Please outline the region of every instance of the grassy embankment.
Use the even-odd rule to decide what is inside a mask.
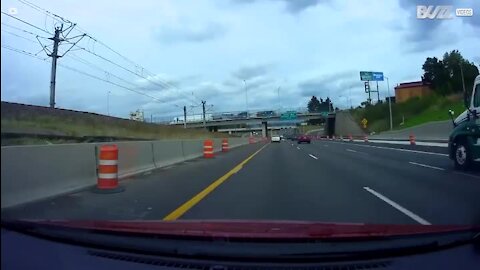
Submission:
[[[449,120],[450,118],[447,110],[452,109],[455,113],[455,117],[457,116],[465,110],[461,96],[457,95],[456,96],[444,97],[433,95],[428,97],[418,98],[414,98],[402,103],[392,104],[393,128],[397,130],[418,125],[429,122],[436,121]],[[377,133],[379,132],[389,130],[389,113],[388,102],[367,107],[352,110],[351,113],[358,124],[365,117],[368,121],[368,131]],[[402,116],[404,118],[404,122],[402,125]]]
[[[98,136],[145,139],[189,139],[212,138],[226,137],[229,134],[219,133],[213,133],[197,129],[186,129],[179,127],[151,124],[141,122],[120,120],[114,118],[110,121],[100,118],[94,115],[68,116],[60,115],[46,115],[30,113],[20,113],[14,115],[2,116],[1,123],[2,132],[13,132],[30,133],[53,134],[79,137],[88,136]],[[10,139],[8,144],[28,144],[63,143],[74,142],[61,139],[48,140],[31,138],[21,138],[19,139]]]

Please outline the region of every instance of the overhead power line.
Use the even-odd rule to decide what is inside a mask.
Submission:
[[[117,63],[86,48],[78,45],[74,45],[78,48],[107,62],[121,69],[141,78],[164,89],[172,88],[168,86],[168,84],[161,81],[160,82],[156,82],[143,75],[129,69]],[[188,95],[178,92],[178,93],[186,98],[186,99],[195,104],[196,102],[197,101],[191,99]]]
[[[36,29],[51,35],[53,34],[41,28],[30,23],[16,17],[2,11],[1,14],[5,15],[14,19],[32,27]]]
[[[60,16],[49,11],[38,6],[31,2],[24,0],[16,0],[19,2],[36,10],[43,14],[56,20],[59,22],[74,24],[72,22]]]
[[[15,34],[15,33],[2,29],[1,30],[1,31],[17,37],[21,38],[25,40],[27,40],[33,43],[37,44],[37,41],[23,36]]]
[[[26,30],[15,26],[10,25],[6,23],[2,22],[1,24],[7,27],[18,30],[19,31],[32,35],[38,37],[47,39],[47,37],[44,37],[32,32]]]
[[[33,58],[35,58],[40,60],[47,61],[45,60],[49,58],[42,58],[34,54],[23,50],[17,49],[7,45],[2,44],[1,47],[15,52],[29,56]]]
[[[141,77],[146,80],[158,85],[159,84],[143,76],[143,72],[147,73],[148,76],[156,76],[156,74],[148,70],[142,66],[136,63],[132,60],[115,50],[108,45],[94,37],[86,33],[86,31],[69,20],[63,17],[51,12],[32,3],[26,0],[16,0],[21,3],[30,7],[60,22],[64,22],[73,25],[78,29],[84,31],[85,36],[89,38],[96,43],[98,43],[115,54],[142,71]],[[181,90],[175,85],[160,79],[157,76],[157,80],[162,84],[161,87],[164,88],[176,88],[177,90]],[[195,100],[190,97],[183,94],[179,93],[185,97],[185,98],[191,102],[201,104]],[[111,63],[118,66],[117,64],[112,61],[108,61]],[[134,72],[134,74],[138,75],[138,72]],[[107,59],[103,57],[103,61]],[[95,52],[91,52],[95,54]]]
[[[49,39],[55,40],[52,52],[47,51],[45,46],[38,40],[42,47],[48,55],[52,57],[52,70],[51,93],[51,106],[54,106],[55,86],[55,78],[54,74],[55,70],[54,66],[56,63],[57,58],[63,56],[57,54],[59,44],[64,42],[72,45],[64,54],[72,50],[83,50],[111,64],[137,76],[163,89],[173,88],[177,89],[177,94],[184,97],[185,99],[194,104],[198,104],[200,103],[190,96],[180,92],[178,86],[162,79],[155,74],[112,48],[108,45],[89,34],[83,29],[71,21],[65,18],[47,10],[27,0],[16,0],[19,2],[62,24],[62,27],[56,27],[55,36]],[[134,71],[107,58],[94,51],[96,42],[102,46],[135,67],[135,69],[141,70],[142,72]],[[83,31],[83,33],[77,37],[88,37],[93,43],[93,51],[76,44],[79,40],[70,43],[67,37],[74,28],[77,31]],[[54,35],[50,32],[21,19],[6,13],[2,12],[3,14],[28,25],[36,29],[49,34]],[[70,24],[67,28],[63,30],[63,23]],[[46,19],[45,21],[45,28],[46,26]],[[65,36],[64,32],[67,32]],[[22,29],[20,30],[27,31]]]
[[[102,78],[97,76],[77,69],[69,66],[68,65],[60,64],[61,63],[57,64],[63,68],[64,68],[69,70],[83,75],[98,80],[111,84],[123,89],[134,92],[138,94],[152,99],[155,101],[162,103],[169,103],[166,101],[162,101],[162,100],[158,98],[142,92],[119,84]],[[31,53],[23,50],[17,49],[7,45],[1,45],[1,47],[15,52],[20,53],[39,60],[45,61],[49,58],[42,58]],[[172,106],[179,107],[178,105],[174,104]]]

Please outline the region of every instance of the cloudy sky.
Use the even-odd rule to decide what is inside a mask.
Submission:
[[[356,106],[367,98],[358,74],[360,70],[382,71],[389,77],[391,89],[398,83],[420,79],[422,72],[421,67],[426,57],[441,57],[444,52],[457,49],[469,60],[480,64],[480,1],[361,0],[356,1],[324,0],[148,0],[127,1],[107,0],[62,1],[51,0],[2,0],[2,11],[32,24],[36,29],[2,13],[1,52],[1,100],[7,101],[49,106],[50,61],[39,42],[51,51],[51,34],[59,22],[44,14],[44,9],[78,24],[60,45],[60,54],[66,52],[79,34],[87,33],[93,38],[85,37],[58,61],[56,106],[61,107],[126,117],[131,110],[143,109],[146,115],[160,118],[181,115],[183,106],[187,106],[190,113],[200,113],[200,100],[205,100],[211,111],[244,111],[247,107],[251,110],[305,107],[312,95],[323,98],[330,96],[336,106],[344,108],[350,105]],[[474,16],[447,20],[416,20],[416,8],[418,4],[429,5],[450,4],[457,8],[474,8]],[[385,81],[379,84],[381,97],[385,97],[388,89]],[[39,60],[18,51],[36,54]]]

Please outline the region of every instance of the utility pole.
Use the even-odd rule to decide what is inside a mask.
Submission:
[[[57,58],[59,58],[58,53],[58,47],[60,40],[61,42],[60,36],[60,32],[61,34],[63,27],[63,23],[60,27],[56,27],[55,30],[55,34],[53,38],[48,38],[52,40],[53,40],[53,52],[48,56],[52,57],[51,75],[50,90],[50,108],[55,108],[55,92],[56,74]]]
[[[184,118],[184,127],[186,130],[187,126],[187,122],[186,124],[187,116],[186,106],[183,106]]]
[[[461,73],[462,81],[463,89],[464,99],[464,103],[466,104],[468,99],[465,86],[463,71],[462,63],[459,63]]]
[[[393,126],[392,113],[391,102],[391,98],[389,84],[389,79],[388,77],[384,77],[387,79],[387,89],[388,93],[389,109],[390,126],[390,130],[393,130]]]
[[[205,107],[206,101],[201,101],[202,105],[203,115],[203,125],[205,129],[206,127]]]
[[[54,37],[48,39],[53,40],[53,49],[51,53],[47,48],[48,46],[43,45],[41,41],[37,38],[38,41],[47,55],[47,56],[52,57],[51,73],[50,90],[50,108],[55,108],[55,102],[56,80],[56,72],[57,60],[62,57],[67,53],[81,40],[86,36],[86,34],[82,34],[74,37],[68,38],[68,36],[74,28],[76,24],[72,23],[65,30],[62,23],[60,26],[55,27]],[[58,49],[61,42],[66,41],[74,40],[75,39],[77,40],[74,42],[69,42],[69,44],[72,44],[71,47],[66,50],[62,55],[58,55]],[[65,35],[64,32],[68,32]],[[63,38],[60,37],[61,34]]]

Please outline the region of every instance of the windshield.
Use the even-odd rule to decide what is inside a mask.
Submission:
[[[2,0],[1,31],[2,219],[29,219],[79,221],[111,221],[274,222],[306,222],[332,224],[332,234],[345,223],[367,228],[374,225],[480,225],[480,149],[478,127],[466,132],[452,126],[450,110],[455,118],[466,110],[464,100],[472,97],[472,88],[479,73],[479,1],[469,1],[443,6],[427,2],[391,0],[386,1],[188,0],[87,1],[83,2],[55,0]],[[474,105],[479,106],[479,88],[477,84]]]

